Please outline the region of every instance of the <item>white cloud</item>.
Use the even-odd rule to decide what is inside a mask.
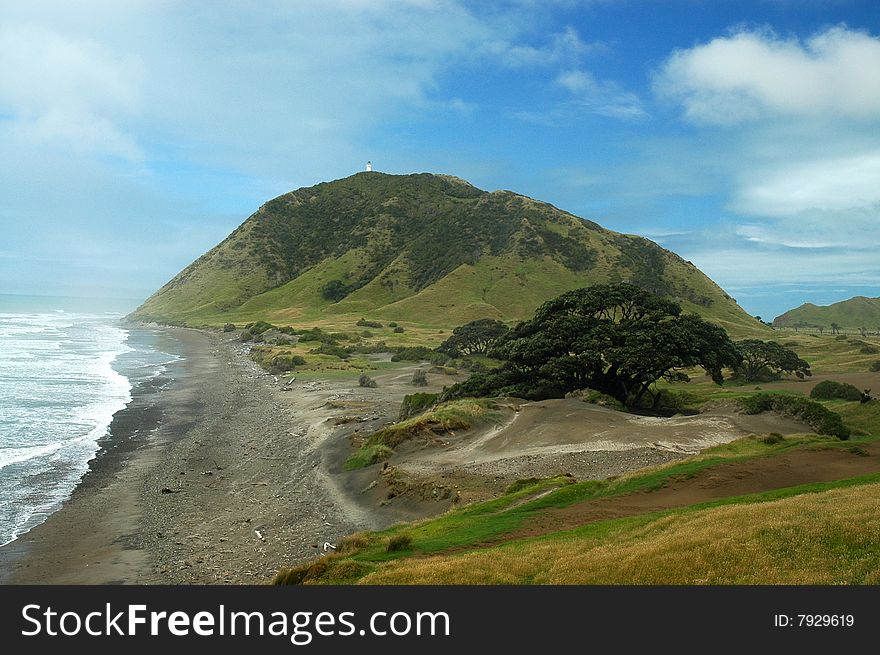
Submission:
[[[482,50],[508,67],[546,66],[554,64],[571,64],[589,53],[602,49],[606,46],[602,42],[587,43],[582,40],[576,30],[569,26],[561,32],[551,35],[545,44],[538,46],[507,41],[494,41],[487,43]]]
[[[578,69],[561,72],[556,80],[557,84],[569,91],[574,97],[576,104],[583,108],[600,115],[619,118],[643,118],[647,116],[640,98],[635,94],[626,90],[617,83],[609,80],[598,80],[591,72]]]
[[[790,216],[806,211],[815,210],[827,212],[869,207],[880,204],[880,150],[855,155],[788,164],[772,172],[763,171],[760,178],[748,180],[738,192],[733,206],[742,213],[775,217]]]
[[[135,113],[139,107],[141,67],[136,59],[113,53],[92,40],[65,36],[53,30],[31,25],[7,26],[0,29],[0,110],[4,117],[0,122],[0,128],[33,143],[71,146],[78,150],[99,152],[139,159],[141,151],[132,137],[121,127],[123,119]]]
[[[687,118],[695,122],[710,124],[732,124],[770,117],[796,117],[837,116],[875,121],[880,118],[880,38],[839,26],[820,32],[803,42],[795,38],[782,38],[769,31],[741,31],[689,49],[675,51],[663,65],[655,80],[655,90],[661,95],[681,103]]]

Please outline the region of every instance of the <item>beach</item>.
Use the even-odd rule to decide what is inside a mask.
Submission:
[[[327,435],[320,425],[298,425],[296,401],[283,404],[274,379],[261,372],[236,346],[213,333],[182,329],[163,329],[180,343],[183,360],[168,371],[169,379],[132,391],[133,401],[114,416],[103,453],[90,462],[90,469],[63,507],[38,526],[0,550],[0,575],[6,584],[255,583],[268,581],[281,564],[314,556],[326,541],[330,543],[362,526],[349,518],[318,470],[317,447]]]

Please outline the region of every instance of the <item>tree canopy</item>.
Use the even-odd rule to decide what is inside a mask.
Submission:
[[[590,388],[603,392],[630,406],[639,405],[654,383],[661,379],[688,379],[681,369],[700,366],[719,384],[723,381],[723,368],[736,366],[741,361],[737,349],[723,329],[693,314],[682,315],[680,306],[673,301],[650,293],[630,284],[598,285],[567,292],[539,307],[532,319],[519,324],[496,342],[488,354],[505,362],[500,371],[477,375],[449,390],[449,396],[500,393],[549,397],[577,389]]]
[[[442,352],[452,357],[458,357],[462,355],[486,354],[491,346],[510,330],[503,322],[488,318],[475,320],[454,329],[452,335],[448,338],[438,347],[437,351]]]
[[[764,341],[756,339],[737,341],[736,345],[742,359],[734,368],[736,376],[745,381],[765,381],[778,378],[784,373],[791,373],[802,379],[806,376],[812,376],[809,363],[802,359],[793,351],[774,341]]]

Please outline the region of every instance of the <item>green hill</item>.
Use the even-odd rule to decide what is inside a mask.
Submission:
[[[483,316],[512,321],[528,317],[540,303],[567,290],[596,283],[626,281],[679,300],[686,310],[697,312],[739,333],[764,329],[694,265],[644,238],[616,233],[545,203],[508,191],[485,192],[453,176],[429,174],[398,175],[364,172],[339,180],[293,191],[265,203],[224,241],[180,272],[132,314],[135,319],[200,326],[264,319],[276,323],[344,324],[360,316],[430,327],[452,327]]]
[[[856,297],[826,306],[818,306],[811,303],[806,303],[779,316],[774,319],[773,325],[779,327],[817,327],[830,328],[833,322],[842,328],[858,329],[863,328],[871,332],[880,331],[880,298],[871,298],[860,296]]]

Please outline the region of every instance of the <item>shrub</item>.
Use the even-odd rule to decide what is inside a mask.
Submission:
[[[869,368],[870,372],[880,372],[880,360],[875,360],[877,361],[872,362]]]
[[[384,341],[380,341],[374,344],[361,344],[349,347],[349,351],[354,353],[365,354],[381,353],[386,352],[389,350],[385,342]]]
[[[837,341],[843,341],[847,340],[847,339],[846,335],[838,335],[836,338]]]
[[[770,434],[759,439],[763,443],[769,445],[773,445],[784,442],[785,438],[779,433],[770,433]]]
[[[358,382],[360,387],[369,388],[373,388],[377,387],[377,383],[375,380],[365,373],[362,373],[359,378]]]
[[[872,345],[867,344],[862,347],[859,352],[862,354],[876,354],[880,352],[880,348]]]
[[[851,432],[849,428],[845,426],[840,416],[817,402],[800,396],[790,396],[768,393],[761,393],[742,398],[738,402],[744,414],[757,414],[767,411],[774,411],[803,421],[819,434],[835,436],[842,440],[849,439]]]
[[[408,550],[410,549],[412,542],[412,538],[407,534],[399,534],[390,538],[386,548],[386,552],[396,552]]]
[[[321,290],[321,294],[323,298],[334,303],[338,302],[346,297],[352,290],[351,288],[342,281],[337,279],[333,279],[324,284]]]
[[[812,390],[810,394],[810,398],[825,400],[840,399],[852,401],[857,401],[861,400],[862,395],[861,391],[851,384],[838,382],[830,380],[824,380],[816,385]]]
[[[294,354],[290,354],[286,355],[277,355],[269,362],[268,370],[273,373],[279,373],[292,370],[297,366],[303,365],[307,362],[302,356]]]
[[[404,328],[400,326],[396,326],[398,327],[394,327],[393,332],[396,333],[402,333],[404,332]]]
[[[431,355],[433,351],[426,347],[418,346],[416,347],[407,347],[399,349],[391,358],[392,361],[415,361],[417,362],[428,359]]]
[[[392,328],[398,327],[398,324],[395,322],[390,322],[389,321],[388,326]]]
[[[384,326],[380,323],[375,321],[369,321],[363,318],[362,318],[357,321],[356,325],[362,327],[377,328],[381,328]]]
[[[231,323],[226,323],[223,327],[223,332],[231,332],[236,330],[236,328],[235,324]]]
[[[409,394],[404,396],[399,413],[399,420],[404,420],[422,413],[434,405],[438,401],[439,394],[419,392],[420,393]]]
[[[427,386],[428,383],[427,378],[425,371],[421,369],[417,369],[413,374],[411,384],[415,386]]]
[[[325,332],[321,328],[315,327],[308,330],[304,330],[300,332],[300,337],[299,341],[304,343],[316,341],[325,344],[334,345],[338,342],[333,336]]]
[[[340,359],[347,359],[350,355],[348,350],[339,346],[327,343],[322,343],[320,347],[311,350],[308,352],[315,354],[321,354],[334,356]]]
[[[432,365],[439,366],[445,366],[451,360],[447,355],[443,353],[436,352],[431,354],[428,360]]]
[[[264,321],[258,321],[252,324],[249,324],[248,329],[251,334],[256,335],[261,334],[275,327],[271,324]]]

